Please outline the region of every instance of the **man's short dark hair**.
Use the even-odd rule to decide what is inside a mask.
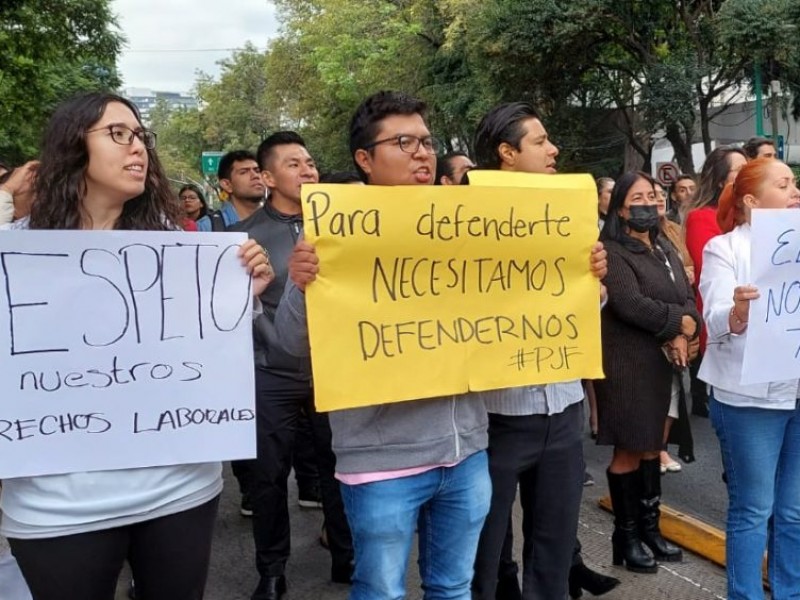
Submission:
[[[362,179],[358,173],[351,171],[344,171],[340,172],[327,173],[320,176],[319,181],[320,183],[335,184],[343,184],[362,183]]]
[[[367,175],[355,161],[356,150],[363,149],[376,140],[380,122],[386,118],[395,115],[410,115],[419,114],[425,121],[427,116],[427,106],[423,101],[402,92],[392,91],[380,91],[365,99],[355,111],[350,124],[350,153],[362,181],[367,182]]]
[[[447,154],[437,159],[437,163],[435,181],[435,185],[441,185],[441,177],[446,176],[452,180],[454,175],[454,171],[452,163],[452,159],[459,157],[469,158],[468,154],[456,151]]]
[[[258,147],[257,152],[257,161],[261,170],[265,170],[267,164],[272,157],[273,149],[278,146],[285,145],[298,145],[306,148],[306,144],[303,138],[297,133],[293,131],[279,131],[272,134],[262,141]]]
[[[253,153],[247,150],[236,150],[227,153],[221,158],[218,169],[218,179],[230,179],[234,163],[244,161],[251,160],[257,162],[256,157]]]
[[[690,180],[695,184],[695,177],[689,174],[683,173],[678,176],[673,184],[669,187],[669,192],[670,198],[676,191],[679,183],[684,180]]]
[[[497,150],[502,143],[507,143],[516,149],[520,151],[520,142],[526,133],[525,129],[522,125],[523,121],[533,118],[541,119],[538,113],[530,103],[522,102],[503,103],[490,110],[483,118],[477,128],[474,140],[475,155],[478,168],[485,169],[499,169],[503,161]]]
[[[753,136],[743,145],[743,149],[748,159],[753,159],[758,156],[759,148],[764,145],[769,145],[775,147],[774,143],[771,139],[760,136]]]

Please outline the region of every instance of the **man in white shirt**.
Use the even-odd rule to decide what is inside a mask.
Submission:
[[[473,599],[495,600],[501,554],[518,485],[524,514],[523,598],[527,600],[546,600],[565,598],[575,549],[578,519],[585,467],[582,445],[584,391],[580,380],[561,383],[513,388],[496,391],[486,403],[489,414],[489,465],[493,488],[492,503],[479,543],[473,582]],[[544,174],[555,174],[558,149],[551,141],[535,109],[527,103],[516,102],[497,106],[482,119],[475,136],[475,149],[478,168]],[[592,272],[599,279],[606,274],[605,250],[598,241],[590,258]],[[619,583],[612,578],[605,578],[607,583],[592,590],[595,595],[606,592]]]

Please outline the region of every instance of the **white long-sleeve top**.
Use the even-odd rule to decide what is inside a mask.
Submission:
[[[728,405],[790,410],[795,408],[798,391],[798,379],[766,383],[744,385],[740,384],[747,330],[738,335],[731,332],[729,322],[730,312],[734,305],[734,287],[752,284],[750,270],[751,229],[749,224],[743,224],[726,234],[712,238],[705,247],[703,253],[703,266],[699,286],[703,304],[703,317],[707,328],[708,340],[698,377],[713,387],[715,399]]]
[[[14,212],[13,197],[9,192],[0,189],[0,225],[4,225],[13,221]]]

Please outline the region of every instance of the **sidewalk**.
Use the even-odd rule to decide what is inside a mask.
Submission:
[[[725,570],[709,561],[685,550],[683,563],[661,563],[656,575],[634,574],[621,567],[612,567],[611,544],[611,534],[613,530],[613,517],[599,507],[597,503],[600,497],[607,495],[607,488],[599,481],[597,485],[585,488],[579,526],[579,535],[583,548],[584,561],[591,567],[619,578],[623,583],[602,598],[610,600],[688,600],[725,599],[726,589]],[[587,593],[583,596],[591,598]]]
[[[597,505],[598,499],[607,494],[606,485],[595,474],[598,484],[584,489],[579,531],[585,562],[591,567],[619,578],[623,584],[602,598],[609,600],[725,600],[725,570],[704,559],[686,551],[683,563],[661,565],[656,575],[639,575],[611,565],[611,547],[612,517]],[[250,521],[239,515],[235,482],[226,468],[226,487],[223,495],[216,529],[212,561],[205,600],[248,600],[257,581],[253,558],[253,548]],[[290,481],[290,510],[292,522],[292,556],[287,571],[289,590],[284,600],[346,600],[348,586],[330,583],[329,578],[329,555],[317,542],[322,519],[321,511],[301,509],[296,504],[296,486]],[[414,552],[408,568],[408,599],[418,599],[422,597]],[[127,575],[122,577],[117,600],[124,600],[127,580]],[[515,554],[519,556],[522,535],[517,535],[514,540],[518,545]],[[521,516],[518,505],[515,509],[515,518],[519,524]],[[584,598],[592,598],[590,594],[584,592]]]

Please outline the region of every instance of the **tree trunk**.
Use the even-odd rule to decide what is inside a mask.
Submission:
[[[640,149],[628,141],[625,146],[623,169],[624,172],[644,170],[645,157],[641,154]]]
[[[778,129],[779,107],[779,98],[777,93],[773,90],[771,90],[770,97],[770,110],[771,132],[774,145],[777,151],[778,145],[778,137],[779,133]]]
[[[709,128],[709,122],[708,109],[709,101],[705,98],[701,98],[699,102],[700,124],[701,132],[705,153],[707,155],[712,151],[711,144],[711,140]]]
[[[643,170],[651,173],[652,137],[649,133],[642,133],[641,120],[637,112],[633,109],[622,109],[616,113],[614,120],[615,127],[627,137],[624,153],[623,172],[638,170]]]
[[[685,139],[681,132],[680,127],[676,124],[672,123],[667,125],[666,130],[666,137],[672,145],[676,161],[682,173],[694,174],[694,169],[693,160],[691,152],[691,140]]]

